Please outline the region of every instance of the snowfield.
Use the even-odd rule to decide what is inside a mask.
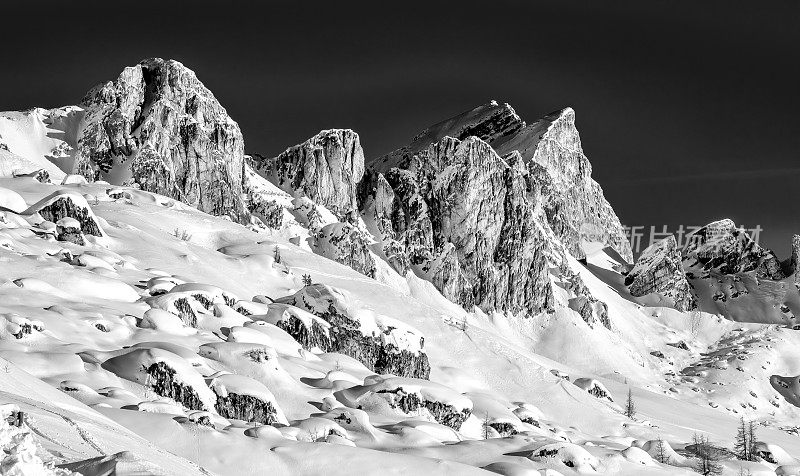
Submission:
[[[256,474],[266,465],[280,474],[348,474],[357,466],[359,474],[488,474],[691,474],[692,455],[683,450],[697,431],[707,435],[714,444],[731,447],[739,415],[759,421],[758,435],[774,462],[747,463],[754,474],[794,474],[800,443],[791,423],[798,418],[796,385],[768,375],[800,375],[792,353],[800,341],[793,330],[755,324],[738,324],[700,312],[695,330],[687,315],[668,308],[647,308],[623,293],[604,264],[613,259],[599,251],[584,264],[571,262],[596,295],[608,303],[614,329],[591,328],[563,301],[554,314],[530,318],[462,311],[409,274],[405,289],[382,283],[304,249],[281,236],[269,236],[132,189],[116,187],[111,198],[106,184],[49,185],[23,177],[0,179],[6,200],[0,254],[3,264],[0,311],[5,323],[0,342],[2,399],[26,411],[29,434],[24,445],[34,445],[42,465],[62,465],[84,460],[115,461],[119,472]],[[299,344],[286,322],[327,334],[331,324],[320,316],[333,310],[350,317],[360,334],[378,336],[396,349],[426,353],[431,363],[430,380],[375,375],[357,358]],[[107,237],[82,246],[54,240],[31,210],[53,197],[54,189],[73,197],[98,197],[87,205]],[[217,403],[235,394],[252,412],[224,418]],[[633,420],[621,414],[630,387],[638,410]],[[242,419],[262,415],[271,407],[275,418],[267,425]],[[668,458],[658,462],[653,442],[661,439]],[[722,463],[732,475],[738,470],[738,461],[729,458]],[[174,229],[190,230],[190,239],[176,238]],[[302,275],[321,285],[304,286]],[[276,245],[280,250],[280,264],[273,258]],[[670,344],[688,342],[688,351]],[[332,464],[346,457],[349,465]]]

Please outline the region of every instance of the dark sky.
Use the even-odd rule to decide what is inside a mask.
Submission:
[[[624,223],[650,225],[701,224],[726,215],[745,226],[762,225],[762,241],[786,258],[791,234],[800,232],[800,3],[790,0],[778,2],[685,1],[577,2],[500,1],[466,2],[259,2],[65,2],[4,2],[0,16],[0,110],[75,104],[94,83],[115,78],[123,68],[151,55],[177,59],[195,71],[243,128],[247,151],[273,155],[325,128],[352,128],[360,133],[367,157],[378,156],[406,143],[426,126],[492,99],[509,103],[528,121],[569,104],[576,110],[584,148],[594,167],[594,175]]]

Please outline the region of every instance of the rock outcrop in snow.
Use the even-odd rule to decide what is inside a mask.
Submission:
[[[376,271],[375,256],[370,252],[367,234],[360,230],[353,224],[345,222],[338,222],[322,227],[314,236],[314,244],[313,248],[318,254],[343,264],[367,276],[374,278]]]
[[[469,398],[447,387],[424,380],[408,378],[373,376],[366,379],[363,386],[355,386],[342,392],[340,397],[354,407],[361,406],[371,407],[377,405],[388,404],[390,408],[403,414],[423,416],[456,430],[460,429],[465,420],[472,414],[473,404]]]
[[[192,71],[177,61],[154,58],[124,69],[117,79],[98,85],[85,96],[80,107],[85,109],[85,123],[78,136],[74,171],[83,175],[89,180],[102,179],[115,184],[137,185],[144,190],[172,197],[212,214],[230,216],[234,221],[245,222],[248,216],[243,197],[242,183],[244,156],[244,143],[239,127],[208,89],[200,82]]]
[[[673,235],[648,247],[641,255],[633,268],[626,277],[624,282],[633,296],[640,297],[655,293],[661,297],[668,299],[675,308],[681,311],[693,310],[696,306],[696,301],[682,265],[682,256]]]
[[[31,215],[37,213],[43,219],[49,222],[57,224],[61,222],[60,228],[70,233],[71,239],[59,238],[60,241],[80,241],[81,245],[84,238],[76,236],[77,232],[98,237],[106,236],[86,199],[79,194],[69,191],[58,191],[49,195],[22,212],[23,215]],[[59,236],[64,235],[63,231],[58,233]],[[66,223],[65,219],[72,220]]]
[[[292,305],[305,310],[321,318],[331,326],[327,329],[309,322],[302,322],[284,327],[299,342],[311,342],[326,352],[338,352],[354,358],[376,373],[427,379],[430,373],[430,366],[427,355],[423,352],[424,338],[418,331],[396,320],[354,307],[347,296],[340,291],[322,284],[313,284],[305,287],[293,295],[278,300],[279,303]],[[320,335],[319,332],[326,332],[327,336]]]
[[[260,382],[246,376],[231,374],[222,374],[213,379],[209,385],[217,396],[215,408],[222,417],[269,425],[277,421],[286,422],[271,392]]]

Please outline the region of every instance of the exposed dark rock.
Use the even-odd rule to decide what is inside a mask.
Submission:
[[[674,343],[667,343],[667,345],[680,349],[684,350],[689,351],[689,348],[687,344],[682,340],[679,341]]]
[[[374,161],[369,165],[386,174],[393,167],[407,169],[421,151],[448,136],[462,141],[473,135],[487,143],[504,159],[516,154],[527,169],[526,178],[530,189],[540,196],[549,225],[570,252],[578,259],[584,256],[579,241],[586,238],[612,246],[625,260],[632,261],[630,246],[618,219],[603,195],[602,189],[591,177],[591,166],[583,153],[579,135],[575,125],[575,114],[571,108],[556,111],[529,125],[520,119],[511,106],[493,101],[430,127],[415,137],[409,145]]]
[[[311,284],[294,295],[279,299],[278,302],[289,304],[306,310],[328,322],[331,326],[327,333],[318,325],[309,329],[301,322],[296,322],[296,318],[278,324],[306,348],[318,347],[326,352],[338,352],[349,356],[361,362],[369,369],[379,374],[392,374],[397,376],[427,379],[430,373],[430,366],[427,355],[422,351],[414,352],[404,349],[399,349],[393,344],[384,342],[379,335],[366,335],[361,332],[359,321],[343,313],[341,304],[336,300],[336,290],[320,284]],[[392,333],[393,329],[384,329],[383,332]],[[420,336],[420,348],[425,339]]]
[[[515,427],[511,423],[503,422],[493,422],[488,425],[499,433],[501,437],[507,437],[519,434]]]
[[[63,196],[54,200],[50,203],[36,210],[44,219],[55,223],[64,218],[72,218],[76,220],[80,223],[80,230],[85,234],[97,236],[104,236],[100,227],[93,217],[87,205],[81,204],[82,198],[76,203],[77,198],[69,194],[64,194]]]
[[[421,408],[426,408],[437,422],[450,427],[458,431],[465,420],[471,415],[471,410],[465,409],[459,412],[454,406],[435,401],[421,400],[419,396],[415,393],[406,393],[402,388],[398,388],[392,391],[386,390],[379,391],[376,393],[391,393],[397,395],[390,402],[403,412],[408,414],[416,412]]]
[[[528,424],[538,427],[540,427],[540,423],[538,421],[531,417],[525,417],[521,419],[522,422]]]
[[[327,331],[319,324],[313,321],[310,329],[303,321],[294,316],[290,316],[288,319],[284,319],[278,322],[277,326],[285,331],[289,334],[306,349],[318,348],[323,350],[328,349],[332,349],[333,345]]]
[[[64,242],[69,242],[81,246],[85,246],[85,241],[84,236],[80,228],[80,223],[76,220],[68,218],[59,220],[56,226],[56,240]]]
[[[284,207],[283,207],[273,200],[251,200],[248,201],[248,210],[253,214],[259,217],[267,227],[275,229],[280,229],[283,223]]]
[[[24,336],[32,334],[32,325],[28,323],[23,323],[19,325],[19,331],[16,333],[12,335],[14,335],[16,339],[22,339]]]
[[[324,226],[314,235],[314,250],[320,255],[343,264],[371,278],[375,278],[376,268],[375,260],[368,246],[368,236],[351,223],[339,222]]]
[[[415,266],[449,299],[468,309],[475,305],[486,311],[499,310],[535,314],[552,308],[552,293],[545,252],[546,240],[534,223],[534,202],[528,195],[522,162],[506,162],[485,142],[471,135],[462,141],[448,136],[401,159],[403,168],[392,168],[385,174],[372,174],[361,190],[362,205],[371,208],[364,213],[372,213],[384,240],[397,256],[397,242],[405,248],[408,262]]]
[[[174,306],[178,313],[178,315],[185,324],[190,327],[197,328],[197,317],[194,311],[186,298],[182,297],[174,300]]]
[[[185,407],[194,410],[209,410],[202,402],[198,394],[190,387],[176,381],[175,377],[176,371],[163,362],[156,362],[149,366],[146,370],[150,377],[150,385],[155,393],[162,396],[171,398]]]
[[[243,395],[229,392],[225,397],[217,396],[217,401],[214,407],[222,417],[236,419],[251,422],[256,422],[267,425],[270,425],[276,421],[276,411],[271,402],[265,402],[259,399],[249,395]]]
[[[214,306],[213,301],[203,294],[199,293],[192,294],[191,296],[198,302],[207,310],[212,310]]]

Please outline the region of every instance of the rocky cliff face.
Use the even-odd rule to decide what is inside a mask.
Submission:
[[[675,308],[681,311],[696,309],[696,301],[682,265],[682,256],[674,236],[670,237],[653,244],[644,251],[635,265],[625,278],[625,283],[633,296],[640,297],[655,293],[671,301]]]
[[[689,237],[689,244],[684,251],[685,258],[691,266],[700,265],[703,271],[709,271],[714,270],[722,274],[733,274],[753,271],[756,277],[777,280],[785,278],[780,262],[777,257],[772,251],[761,247],[742,229],[738,228],[731,219],[723,219],[709,224],[697,231]],[[691,260],[697,261],[694,265]]]
[[[792,257],[781,263],[773,251],[761,247],[743,230],[728,218],[710,223],[685,238],[687,243],[682,250],[678,250],[673,236],[646,249],[626,278],[625,283],[632,295],[638,297],[655,294],[673,301],[676,309],[683,311],[695,309],[723,315],[731,320],[796,326],[796,316],[800,314],[800,283],[798,283],[797,264],[800,260],[800,237],[794,236]]]
[[[386,173],[394,167],[404,168],[414,157],[433,143],[447,136],[463,140],[474,135],[489,144],[499,156],[506,158],[514,155],[525,165],[528,188],[540,195],[549,225],[574,257],[581,259],[584,255],[580,240],[598,241],[612,247],[626,260],[632,261],[631,249],[619,220],[604,196],[601,188],[591,177],[591,165],[582,150],[579,134],[575,126],[575,112],[570,108],[554,112],[531,124],[526,124],[509,105],[493,101],[430,127],[414,138],[411,144],[374,161],[370,165],[379,171]]]
[[[193,72],[177,61],[154,58],[124,69],[117,79],[97,86],[86,95],[80,106],[85,109],[84,125],[78,134],[74,171],[92,180],[101,179],[117,184],[138,184],[142,189],[172,197],[215,215],[227,215],[236,221],[246,222],[248,218],[242,191],[244,144],[240,129],[212,94],[197,78]]]
[[[591,178],[591,168],[581,148],[572,109],[566,109],[527,126],[509,105],[493,102],[427,128],[404,147],[373,161],[359,188],[359,201],[364,221],[370,225],[388,261],[400,272],[411,268],[434,283],[446,297],[468,309],[475,304],[485,311],[499,310],[530,315],[553,310],[554,300],[549,270],[551,266],[567,273],[567,254],[583,258],[582,240],[598,241],[615,248],[624,258],[631,259],[631,251],[620,223],[598,186]],[[610,328],[604,305],[592,297],[577,275],[569,282],[570,304],[591,326],[597,321]]]
[[[447,298],[467,308],[476,305],[485,310],[501,310],[534,314],[549,308],[553,300],[547,261],[543,252],[544,240],[538,229],[533,225],[534,203],[528,196],[522,162],[506,162],[483,140],[474,135],[461,140],[446,136],[405,161],[405,169],[393,168],[385,175],[377,173],[369,180],[373,187],[364,191],[364,204],[371,212],[387,252],[398,243],[405,248],[408,261],[437,286]]]
[[[300,326],[282,326],[288,333],[296,329],[299,333],[291,335],[300,341],[309,341],[326,352],[338,352],[352,357],[379,374],[391,374],[403,377],[427,379],[430,374],[430,365],[427,356],[423,350],[424,338],[418,331],[386,316],[375,316],[370,313],[364,313],[357,315],[353,311],[348,297],[340,291],[325,285],[315,284],[305,287],[293,295],[278,299],[276,302],[297,307],[318,316],[330,325],[327,329],[319,325],[300,330]]]
[[[364,173],[364,156],[358,134],[348,129],[335,129],[322,131],[302,144],[291,147],[273,159],[255,155],[252,160],[255,170],[261,175],[279,186],[290,194],[298,193],[329,209],[340,218],[348,211],[356,207],[356,188]]]

